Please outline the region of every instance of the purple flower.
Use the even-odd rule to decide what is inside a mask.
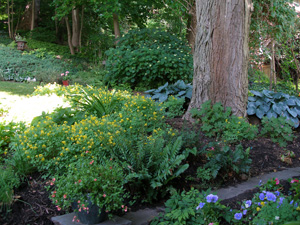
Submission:
[[[234,216],[234,217],[236,220],[240,220],[242,217],[242,213],[236,213]]]
[[[218,196],[216,195],[211,194],[207,196],[206,199],[208,203],[214,202],[213,203],[217,202],[218,198]]]
[[[266,195],[268,201],[272,201],[275,202],[276,200],[276,196],[271,192],[267,192]]]
[[[259,198],[259,199],[263,201],[265,197],[266,196],[262,193],[260,193]]]
[[[259,186],[263,185],[262,184],[262,180],[259,181]]]
[[[275,195],[278,196],[280,195],[280,192],[279,191],[275,191]]]
[[[245,203],[245,207],[248,208],[252,205],[252,201],[251,200],[247,200]]]
[[[246,215],[247,211],[248,210],[243,210],[243,215]]]
[[[293,200],[289,203],[292,204],[293,204],[294,200]]]
[[[196,210],[202,209],[204,207],[205,203],[200,202],[200,203],[196,208]]]

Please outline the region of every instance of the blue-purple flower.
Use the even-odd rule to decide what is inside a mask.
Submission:
[[[236,213],[234,216],[234,217],[236,220],[240,220],[242,217],[243,216],[242,213]]]
[[[246,215],[247,211],[246,209],[244,210],[243,211],[243,215]]]
[[[280,192],[279,191],[275,191],[275,195],[278,196],[280,195]]]
[[[196,210],[202,209],[204,207],[205,203],[200,202],[200,203],[196,208]]]
[[[276,196],[271,192],[267,192],[266,195],[268,201],[272,201],[275,202],[276,200]]]
[[[260,193],[259,198],[262,202],[263,201],[265,197],[266,196],[262,193]]]
[[[247,200],[245,203],[245,207],[248,208],[252,205],[252,201],[251,200]]]
[[[211,194],[207,196],[206,199],[208,203],[212,203],[210,202],[216,203],[218,199],[218,196],[216,195]]]

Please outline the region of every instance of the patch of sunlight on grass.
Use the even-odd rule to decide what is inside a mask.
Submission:
[[[68,107],[70,105],[65,102],[63,97],[58,97],[57,95],[43,96],[29,96],[34,90],[35,84],[18,83],[10,82],[0,82],[0,108],[6,109],[9,111],[4,116],[0,117],[0,121],[23,121],[27,123],[30,123],[34,117],[41,115],[43,111],[48,112],[52,112],[56,108],[62,106]]]

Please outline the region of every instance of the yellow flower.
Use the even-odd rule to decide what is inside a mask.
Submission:
[[[66,141],[62,141],[61,143],[65,145],[66,143]]]
[[[30,156],[27,156],[28,159],[30,159]]]
[[[295,209],[298,211],[300,211],[300,206],[299,206]]]
[[[265,206],[265,202],[261,202],[261,205],[264,206]]]
[[[259,211],[262,209],[259,207],[257,207],[256,210]]]
[[[44,144],[43,143],[42,148],[46,148],[46,145]]]
[[[41,161],[44,161],[45,159],[46,158],[42,158]]]

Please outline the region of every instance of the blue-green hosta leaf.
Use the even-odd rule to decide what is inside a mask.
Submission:
[[[275,93],[272,91],[271,91],[264,89],[262,92],[265,96],[269,98],[273,98],[273,96],[271,96]]]
[[[297,116],[300,116],[300,106],[295,106],[297,107],[294,107],[295,112],[299,115]]]
[[[295,98],[295,101],[296,105],[300,107],[300,99],[299,98]]]
[[[248,115],[254,115],[256,112],[256,107],[248,107],[247,112]]]
[[[276,93],[273,95],[273,98],[277,99],[281,99],[283,96],[284,95],[280,92]]]
[[[296,116],[295,118],[290,118],[290,119],[292,122],[294,127],[297,128],[299,125],[299,120]]]
[[[186,94],[186,97],[190,99],[192,98],[192,91],[194,90],[190,89],[189,89]]]
[[[287,110],[291,116],[296,117],[298,116],[297,112],[292,108],[287,108]]]
[[[295,106],[296,104],[294,100],[292,99],[288,99],[286,102],[287,105],[290,106]]]
[[[257,109],[256,110],[256,116],[261,119],[262,119],[262,118],[264,115],[265,114],[263,110],[259,108]]]
[[[181,89],[185,89],[186,87],[186,85],[183,80],[178,80],[174,85]]]
[[[157,89],[153,89],[145,91],[145,93],[150,93],[156,90]]]
[[[250,108],[256,108],[256,106],[255,102],[248,102],[248,103],[247,107]]]
[[[274,111],[275,112],[279,115],[280,115],[283,110],[285,110],[285,108],[283,106],[282,102],[278,103],[274,103],[272,107],[272,108]]]
[[[253,96],[249,96],[248,99],[248,101],[253,102],[255,102],[257,98]]]
[[[181,91],[176,95],[179,97],[185,94],[187,92],[185,91]]]
[[[166,83],[162,86],[161,86],[156,90],[160,92],[162,90],[168,86],[168,82]]]
[[[264,105],[260,105],[259,109],[260,107],[261,111],[262,109],[265,115],[269,110],[270,108],[270,104],[262,104]]]
[[[263,94],[261,92],[253,90],[250,91],[250,92],[255,95],[261,97],[263,97]]]
[[[257,107],[258,107],[264,104],[264,101],[262,99],[258,99],[255,103]]]
[[[273,117],[276,118],[278,117],[277,113],[275,112],[271,109],[270,109],[267,114],[267,116],[269,119]]]

